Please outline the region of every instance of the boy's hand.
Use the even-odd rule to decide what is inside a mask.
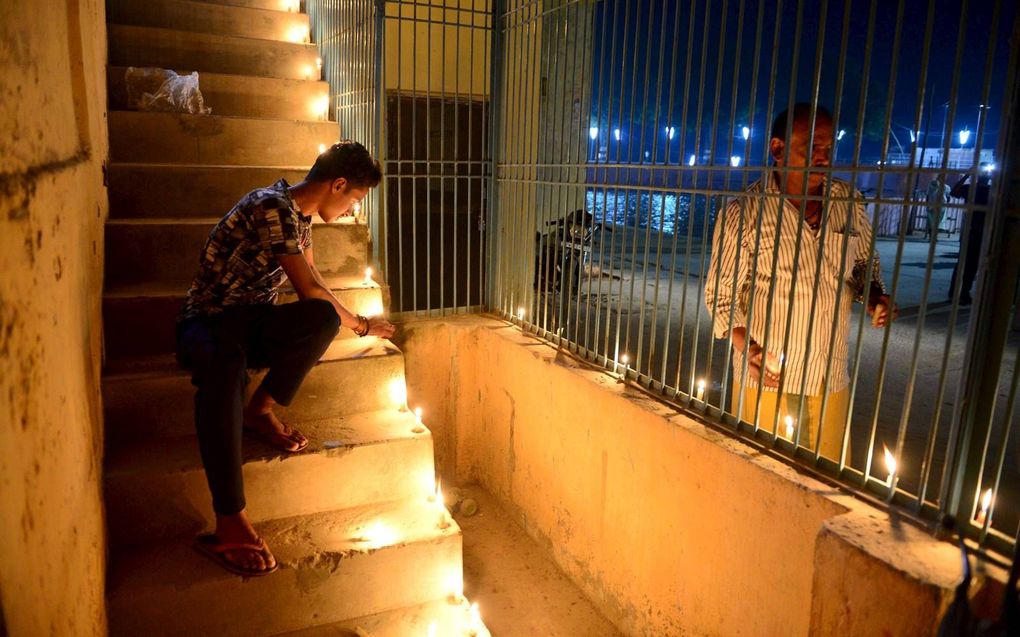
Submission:
[[[396,327],[381,316],[368,317],[368,335],[377,336],[385,338],[391,338],[394,334],[396,330]]]

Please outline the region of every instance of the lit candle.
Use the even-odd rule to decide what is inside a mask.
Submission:
[[[304,76],[306,80],[311,80],[312,78],[312,67],[306,64],[303,68]]]
[[[316,67],[319,74],[320,79],[321,77],[322,61],[322,57],[317,57],[316,62]]]
[[[703,401],[705,392],[706,384],[705,379],[700,379],[697,384],[696,400]]]
[[[329,108],[329,99],[328,95],[322,95],[313,101],[313,110],[315,113],[317,118],[326,121],[328,120]]]
[[[389,391],[391,399],[399,411],[406,412],[408,408],[407,405],[407,395],[406,386],[403,380],[399,378],[392,380],[389,386]]]
[[[423,425],[422,416],[423,411],[421,407],[416,407],[414,411],[416,419],[416,425]]]
[[[627,374],[629,370],[629,358],[628,354],[622,354],[620,358],[620,362],[622,362],[624,366],[624,370],[620,377],[621,381],[625,381],[627,377]]]
[[[320,155],[326,152],[327,148],[328,147],[324,144],[319,144],[318,149],[318,151]]]
[[[885,464],[888,471],[887,485],[889,489],[892,489],[894,477],[897,469],[897,460],[883,442]]]
[[[372,285],[373,282],[372,277],[373,271],[371,267],[366,267],[365,272],[363,284],[367,286]]]
[[[795,430],[793,417],[788,414],[785,418],[786,433],[786,437],[792,441],[793,439]]]
[[[482,625],[478,603],[474,601],[469,608],[469,623],[468,627],[469,635],[476,636],[480,632]]]
[[[523,321],[525,311],[523,307],[519,307],[517,311],[517,319]]]
[[[977,515],[976,520],[976,524],[983,526],[986,522],[992,501],[993,490],[990,488],[985,491],[981,501],[981,507]]]
[[[435,622],[431,622],[428,626],[428,630],[427,635],[429,637],[436,637],[437,633],[437,626]]]

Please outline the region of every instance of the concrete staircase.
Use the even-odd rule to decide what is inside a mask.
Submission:
[[[323,120],[322,101],[329,87],[318,79],[316,46],[307,42],[308,19],[291,0],[108,0],[110,128],[110,219],[107,225],[104,312],[107,362],[103,380],[106,427],[105,493],[111,552],[108,579],[108,613],[112,635],[376,635],[488,635],[462,596],[461,532],[435,495],[431,433],[410,412],[397,410],[404,388],[403,357],[394,345],[373,337],[357,339],[344,329],[306,381],[296,401],[281,415],[312,439],[308,450],[292,456],[246,440],[244,469],[249,514],[282,565],[278,573],[246,581],[221,569],[189,548],[193,535],[212,526],[211,506],[194,433],[190,376],[173,364],[174,321],[208,233],[217,220],[247,191],[285,176],[293,184],[301,179],[322,145],[338,139],[337,124]],[[313,229],[317,265],[348,309],[365,314],[380,314],[386,306],[386,287],[361,278],[369,258],[368,231],[362,224],[317,224]],[[127,111],[123,77],[127,66],[151,66],[198,73],[210,116]]]

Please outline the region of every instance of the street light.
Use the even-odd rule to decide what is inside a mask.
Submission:
[[[688,160],[688,165],[690,166],[694,166],[696,162],[696,156],[693,154],[691,154]]]
[[[599,131],[598,127],[590,127],[589,131],[589,135],[592,140],[596,140],[598,136],[599,132]]]
[[[665,127],[665,131],[668,137],[668,139],[673,139],[675,134],[675,127],[671,126]]]
[[[739,167],[741,162],[741,157],[738,155],[734,155],[730,157],[730,165],[733,167]]]
[[[846,133],[845,129],[840,129],[838,132],[836,140],[838,141],[842,140]]]
[[[966,128],[960,131],[959,131],[958,135],[961,147],[967,144],[971,134],[970,130]]]
[[[750,134],[750,130],[748,126],[743,126],[742,129],[742,136],[745,141],[749,139]]]
[[[615,130],[614,128],[614,137],[616,141],[620,141],[621,139],[621,130],[620,128],[616,128]]]

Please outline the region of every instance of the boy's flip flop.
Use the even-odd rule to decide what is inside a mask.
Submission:
[[[193,546],[197,551],[228,571],[243,577],[257,577],[267,575],[277,570],[279,566],[278,561],[269,552],[264,540],[260,537],[253,543],[222,543],[214,533],[209,533],[196,536]],[[272,566],[265,569],[247,569],[229,560],[226,556],[227,551],[248,551],[261,554],[264,560],[268,557],[272,559]]]
[[[309,440],[295,428],[285,424],[285,430],[282,432],[276,432],[268,433],[258,429],[249,427],[244,427],[243,432],[251,437],[279,450],[290,453],[296,453],[304,450],[309,444]],[[294,434],[301,435],[301,442],[298,441],[293,438]],[[290,448],[289,444],[297,444],[297,448]]]

